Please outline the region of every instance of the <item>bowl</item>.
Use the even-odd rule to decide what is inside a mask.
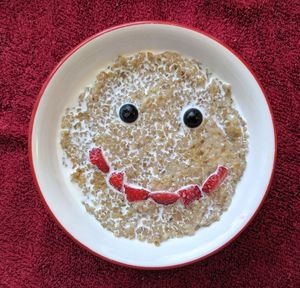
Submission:
[[[55,220],[72,239],[97,256],[121,265],[143,269],[161,269],[179,267],[205,258],[222,249],[236,238],[252,220],[260,208],[269,188],[274,168],[276,149],[276,141],[274,123],[267,99],[259,82],[249,67],[235,52],[215,38],[199,30],[172,23],[156,22],[141,22],[121,25],[101,32],[85,40],[65,56],[48,77],[40,92],[32,114],[29,135],[29,155],[33,176],[42,200]],[[229,209],[222,215],[220,220],[205,228],[198,230],[195,235],[166,241],[158,247],[144,242],[116,237],[105,229],[86,211],[80,201],[80,190],[70,180],[61,163],[61,149],[59,143],[59,126],[62,115],[66,107],[75,104],[82,89],[93,82],[97,73],[119,55],[133,53],[140,50],[150,50],[157,51],[172,50],[201,61],[222,79],[232,84],[234,100],[239,111],[247,122],[249,134],[249,152],[247,156],[247,167],[237,187]]]

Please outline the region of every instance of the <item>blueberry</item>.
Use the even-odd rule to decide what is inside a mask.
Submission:
[[[138,116],[138,111],[136,107],[134,105],[130,104],[125,104],[120,108],[119,113],[119,115],[122,121],[126,122],[127,123],[131,123],[137,120]]]
[[[186,126],[190,128],[195,128],[199,126],[202,122],[203,120],[203,116],[200,110],[195,108],[190,108],[184,113],[183,120]]]

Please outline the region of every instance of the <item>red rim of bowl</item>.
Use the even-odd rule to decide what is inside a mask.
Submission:
[[[182,24],[165,21],[142,21],[138,22],[134,22],[117,25],[102,31],[88,38],[75,47],[68,53],[67,53],[51,72],[45,81],[39,93],[33,108],[29,128],[28,144],[29,154],[28,152],[29,157],[30,167],[34,182],[44,205],[54,220],[72,240],[94,255],[109,262],[125,267],[146,270],[159,270],[176,268],[192,264],[201,260],[203,260],[217,253],[233,242],[249,225],[260,210],[270,188],[274,174],[277,151],[277,135],[274,117],[269,101],[259,81],[250,67],[239,55],[228,46],[226,44],[205,32],[199,29]],[[125,27],[137,25],[143,25],[146,24],[158,24],[181,27],[204,35],[219,43],[233,54],[243,63],[253,76],[260,88],[264,96],[270,112],[272,120],[275,147],[274,152],[273,164],[271,176],[268,185],[261,202],[252,216],[247,223],[243,226],[241,230],[224,244],[220,247],[206,255],[190,261],[178,264],[167,266],[155,266],[151,267],[145,266],[137,266],[116,261],[103,256],[103,255],[97,253],[82,243],[77,239],[63,226],[52,212],[45,199],[39,186],[37,178],[35,173],[32,155],[32,133],[35,116],[37,110],[41,99],[48,84],[56,72],[65,61],[75,52],[84,45],[94,39],[109,32]]]

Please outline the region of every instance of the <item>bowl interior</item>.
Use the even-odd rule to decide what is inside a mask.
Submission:
[[[31,145],[32,161],[37,181],[43,196],[48,206],[56,218],[67,231],[82,244],[98,254],[110,259],[124,264],[145,267],[165,267],[183,264],[208,255],[223,246],[242,230],[257,210],[266,192],[271,177],[274,160],[275,147],[274,132],[270,111],[263,93],[254,77],[242,62],[225,47],[205,35],[179,26],[149,23],[135,25],[131,25],[112,30],[92,38],[70,54],[65,59],[41,91],[42,95],[33,121]],[[223,214],[220,221],[199,230],[194,236],[171,240],[164,242],[158,247],[135,240],[129,240],[114,237],[112,233],[107,231],[90,215],[86,212],[80,201],[80,190],[71,182],[61,163],[58,131],[62,114],[65,108],[76,103],[79,94],[85,86],[93,82],[98,71],[114,60],[118,55],[134,53],[140,50],[152,50],[157,51],[172,50],[196,59],[203,63],[207,66],[222,79],[232,84],[233,94],[237,107],[247,123],[250,136],[246,170],[238,186],[228,211]]]

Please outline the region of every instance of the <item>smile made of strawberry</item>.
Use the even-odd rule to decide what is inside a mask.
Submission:
[[[162,191],[152,192],[144,188],[126,183],[126,176],[124,172],[116,171],[110,173],[110,167],[101,148],[94,148],[90,150],[89,155],[90,162],[98,168],[102,173],[106,174],[106,178],[111,187],[120,192],[125,193],[128,202],[135,202],[150,199],[159,204],[168,205],[173,204],[179,201],[186,207],[194,201],[199,199],[202,197],[202,193],[208,194],[216,190],[224,180],[228,173],[228,168],[219,165],[214,173],[212,174],[206,179],[201,187],[195,184],[192,184],[181,188],[175,192],[170,192]]]

